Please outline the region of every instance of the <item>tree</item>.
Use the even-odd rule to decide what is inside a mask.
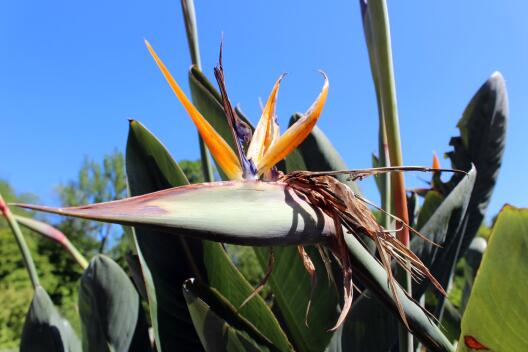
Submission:
[[[0,349],[18,347],[24,319],[33,295],[33,290],[19,250],[12,233],[4,218],[0,216],[0,302],[9,302],[9,308],[0,309]],[[39,239],[30,235],[28,230],[23,232],[35,262],[38,271],[42,278],[41,284],[45,286],[54,285],[58,279],[44,273],[49,272],[50,266],[48,259],[38,251]],[[0,180],[0,193],[7,202],[37,202],[37,197],[31,194],[17,194],[7,181]],[[13,207],[12,212],[30,217],[31,213]]]
[[[78,174],[78,178],[58,187],[58,192],[63,206],[73,206],[114,200],[126,197],[127,193],[126,180],[123,154],[116,150],[112,153],[104,156],[102,164],[86,157]],[[118,240],[122,234],[121,228],[118,226],[76,219],[68,219],[61,222],[59,226],[61,230],[69,236],[72,241],[90,252],[96,251],[101,253],[105,251],[108,240]]]
[[[187,177],[190,183],[200,183],[204,182],[204,178],[200,159],[194,161],[188,160],[182,160],[177,163],[181,168],[184,173]]]

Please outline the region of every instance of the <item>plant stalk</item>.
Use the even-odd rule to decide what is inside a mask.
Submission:
[[[378,138],[378,163],[377,167],[386,167],[391,165],[385,123],[385,117],[381,97],[378,64],[375,49],[373,45],[371,26],[367,10],[367,4],[366,0],[360,0],[361,12],[365,37],[368,51],[372,77],[374,82],[379,121]],[[386,213],[391,213],[391,198],[389,174],[376,175],[380,180],[380,189],[381,207]],[[391,220],[388,214],[382,214],[383,219],[382,224],[385,229],[391,229]]]
[[[66,239],[63,244],[61,243],[63,246],[70,254],[83,270],[84,270],[88,267],[89,263],[87,260],[67,238]]]
[[[0,194],[0,211],[7,221],[14,235],[22,256],[24,263],[29,275],[31,283],[35,290],[40,285],[38,276],[35,265],[30,253],[29,249],[18,224],[10,210]]]
[[[12,215],[18,224],[30,230],[43,236],[48,239],[58,243],[68,252],[81,267],[82,269],[86,269],[88,262],[85,258],[69,240],[62,232],[55,228],[45,223],[29,218],[16,215]]]
[[[383,132],[386,132],[386,142],[388,149],[388,166],[403,166],[396,93],[392,57],[389,21],[386,0],[360,0],[363,18],[373,77],[377,92],[378,106],[381,110],[380,127],[380,139],[383,146]],[[409,222],[408,215],[404,176],[402,172],[393,172],[390,177],[391,200],[386,205],[393,205],[395,213],[405,224]],[[413,337],[403,326],[399,325],[399,343],[400,351],[413,351]],[[396,275],[404,289],[411,294],[411,274],[401,269]],[[404,245],[409,246],[409,230],[400,224],[395,227],[402,227],[402,230],[398,231],[398,238]],[[380,150],[380,163],[384,151]]]
[[[201,72],[201,62],[199,48],[198,36],[194,4],[193,0],[181,0],[181,4],[184,20],[188,44],[191,57],[191,61]],[[213,170],[208,150],[201,136],[198,133],[200,152],[201,164],[205,182],[210,182],[214,181]]]

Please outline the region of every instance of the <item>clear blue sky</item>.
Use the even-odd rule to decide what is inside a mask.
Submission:
[[[191,122],[165,82],[143,44],[146,37],[165,61],[178,81],[187,88],[187,70],[190,64],[179,1],[18,1],[3,1],[0,10],[0,139],[0,178],[8,180],[19,192],[34,192],[47,204],[57,204],[55,186],[75,177],[84,157],[88,155],[98,160],[115,148],[124,150],[127,132],[127,118],[132,117],[144,123],[165,143],[177,159],[198,158],[197,138]],[[377,111],[357,1],[213,1],[197,0],[196,6],[204,71],[212,78],[222,31],[225,39],[224,62],[230,96],[255,122],[259,115],[258,97],[266,98],[276,78],[283,72],[289,73],[281,88],[278,112],[283,127],[293,111],[305,111],[319,91],[322,81],[316,69],[325,69],[330,79],[330,94],[319,125],[328,134],[351,168],[370,167],[371,153],[377,149]],[[528,191],[526,186],[528,114],[528,30],[526,1],[486,1],[482,0],[440,1],[407,0],[389,2],[404,159],[407,165],[430,165],[433,150],[441,154],[447,150],[450,137],[458,133],[455,126],[466,104],[474,93],[493,71],[500,70],[506,78],[510,101],[510,123],[505,158],[490,211],[493,215],[505,202],[528,207]],[[369,197],[378,200],[373,183],[365,180],[363,187]],[[408,174],[408,186],[421,186],[419,175]]]

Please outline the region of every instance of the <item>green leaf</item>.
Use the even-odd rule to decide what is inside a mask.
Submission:
[[[466,225],[468,217],[470,197],[476,181],[477,173],[474,167],[462,178],[456,186],[438,207],[423,227],[419,228],[419,231],[435,243],[442,247],[435,246],[418,237],[413,238],[410,244],[412,249],[429,269],[433,275],[446,290],[450,278],[454,270],[460,249],[461,243],[466,233]],[[413,286],[413,297],[418,300],[431,283],[423,281]]]
[[[362,351],[381,352],[389,351],[398,342],[398,319],[392,313],[374,293],[368,290],[358,297],[354,302],[349,316],[344,324],[341,344],[343,351]]]
[[[149,298],[147,291],[144,277],[142,271],[141,262],[138,254],[133,254],[130,250],[125,254],[125,258],[128,266],[129,271],[129,275],[132,280],[142,299],[148,302]],[[129,228],[133,232],[132,235],[135,236],[133,229]]]
[[[195,327],[206,351],[210,352],[223,351],[233,352],[238,351],[242,352],[247,351],[263,351],[276,350],[272,343],[263,335],[259,331],[252,323],[238,314],[235,307],[225,298],[215,290],[199,283],[193,279],[188,279],[183,286],[183,291]]]
[[[461,314],[459,310],[447,299],[444,303],[444,311],[442,316],[441,325],[444,329],[446,337],[451,341],[457,341],[460,335]]]
[[[470,101],[457,125],[460,131],[460,137],[453,137],[449,143],[455,149],[447,154],[451,160],[452,168],[465,170],[469,169],[470,165],[474,164],[478,174],[472,194],[468,210],[468,224],[460,248],[460,256],[464,255],[469,245],[476,234],[485,216],[488,205],[495,186],[501,164],[505,145],[508,114],[508,101],[505,80],[499,72],[495,72],[480,88]],[[442,189],[445,194],[457,184],[461,175],[454,175],[448,183],[444,185],[439,179],[435,177],[435,185]]]
[[[418,196],[416,192],[411,192],[406,194],[407,202],[409,223],[409,226],[416,227],[415,222],[418,216],[419,211],[419,207],[418,202],[419,204]]]
[[[233,306],[238,307],[255,291],[232,262],[224,249],[220,244],[209,241],[204,241],[204,260],[208,273],[209,285],[217,290],[225,296]],[[258,329],[262,334],[268,337],[275,344],[276,348],[282,351],[288,351],[292,349],[287,337],[280,327],[279,323],[260,295],[256,295],[240,310],[240,314],[250,320]]]
[[[150,351],[151,349],[148,333],[148,328],[137,291],[127,275],[119,265],[109,258],[103,255],[97,255],[90,262],[89,266],[84,272],[80,280],[79,303],[79,309],[82,325],[84,351]]]
[[[303,157],[298,148],[292,151],[289,155],[287,155],[285,159],[281,161],[277,164],[277,168],[281,171],[286,173],[294,171],[304,170],[308,170],[304,161]]]
[[[82,352],[81,344],[68,321],[61,317],[45,290],[41,286],[37,286],[25,321],[21,339],[20,352],[47,352],[51,351]]]
[[[469,298],[474,284],[474,280],[477,272],[480,266],[481,261],[484,253],[487,247],[487,242],[485,238],[479,237],[475,237],[471,243],[465,256],[465,260],[464,273],[465,282],[463,290],[460,312],[463,313],[467,304]]]
[[[135,233],[136,245],[145,283],[149,304],[150,314],[158,350],[174,351],[182,348],[190,350],[201,350],[201,344],[192,324],[181,289],[184,280],[190,277],[201,277],[205,271],[199,258],[203,256],[201,241],[191,239],[180,236],[168,236],[158,231],[144,228],[136,228]],[[130,121],[130,126],[127,144],[126,160],[127,174],[131,195],[138,195],[189,183],[178,165],[172,158],[164,146],[157,140],[155,136],[137,121]]]
[[[288,247],[274,247],[275,262],[273,271],[269,279],[269,284],[271,288],[283,322],[297,351],[321,351],[328,345],[333,333],[328,331],[334,326],[339,314],[339,298],[337,288],[329,282],[326,271],[318,252],[312,247],[305,247],[316,268],[317,285],[314,291],[308,317],[308,327],[305,322],[306,311],[312,290],[310,277],[302,263],[296,247],[286,246]],[[269,250],[262,248],[254,248],[262,267],[267,268]]]
[[[387,273],[379,263],[364,247],[354,236],[344,236],[348,246],[354,274],[362,281],[366,284],[370,292],[377,297],[379,301],[392,311],[394,315],[399,317],[396,302],[387,283]],[[409,298],[399,285],[397,287],[397,293],[410,327],[415,337],[419,339],[422,344],[433,351],[454,351],[453,347],[441,331],[419,305],[413,300]],[[374,326],[373,338],[384,338],[377,335],[378,326]],[[354,310],[349,314],[354,318]],[[342,334],[346,337],[346,329]]]
[[[441,193],[435,190],[429,190],[426,194],[424,201],[420,209],[416,223],[416,228],[421,229],[430,218],[443,201],[445,197]]]
[[[181,236],[168,236],[162,233],[149,231],[142,238],[138,236],[138,241],[144,241],[140,244],[143,254],[146,247],[150,254],[150,260],[154,267],[154,279],[159,284],[155,287],[163,305],[163,323],[166,319],[167,337],[160,336],[163,344],[170,346],[181,346],[181,341],[185,341],[194,335],[194,343],[198,342],[196,334],[192,328],[187,309],[181,306],[186,303],[182,300],[181,287],[183,281],[190,277],[200,277],[216,288],[235,305],[239,305],[252,293],[253,289],[234,265],[221,245],[217,243],[196,240]],[[131,150],[127,154],[127,167],[129,159],[132,166],[127,171],[151,176],[152,179],[170,180],[166,183],[142,182],[141,186],[150,185],[150,191],[181,185],[188,183],[174,161],[163,146],[145,129],[138,124],[134,130],[143,131],[141,136],[135,139],[135,143],[141,145],[148,142],[151,147],[148,158],[142,159],[154,159],[149,168],[139,160],[133,162],[134,155],[141,155],[140,151]],[[253,299],[241,310],[241,314],[254,322],[259,329],[282,350],[291,349],[288,340],[272,313],[259,295]],[[185,322],[184,327],[192,331],[181,330],[182,336],[178,336],[171,329],[172,324],[182,324],[181,320]],[[206,193],[205,202],[195,204],[207,213],[215,210],[203,205],[209,203],[209,197]],[[224,213],[222,223],[232,215]],[[177,179],[169,179],[175,175],[180,175]],[[230,224],[238,229],[240,224]],[[211,221],[206,214],[205,222]],[[168,345],[171,340],[175,345]],[[146,188],[141,192],[148,192]],[[192,188],[198,186],[187,186]]]
[[[521,209],[506,205],[501,211],[494,225],[490,239],[477,274],[471,295],[462,320],[461,334],[457,351],[476,351],[467,345],[475,341],[486,347],[490,351],[525,351],[528,344],[528,338],[526,334],[528,323],[525,314],[528,310],[528,266],[526,262],[528,255],[528,209]]]

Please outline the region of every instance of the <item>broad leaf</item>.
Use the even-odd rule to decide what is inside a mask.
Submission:
[[[82,323],[83,341],[83,350],[96,352],[103,351],[150,351],[151,349],[146,321],[137,291],[126,273],[111,259],[103,255],[98,255],[90,261],[89,267],[84,271],[80,281],[79,302],[79,311]]]
[[[431,217],[435,211],[440,205],[444,200],[444,196],[435,190],[431,190],[426,193],[425,198],[419,212],[416,222],[416,228],[421,229]]]
[[[46,292],[42,287],[37,286],[25,321],[21,339],[20,352],[47,352],[52,351],[81,352],[82,350],[80,342],[68,321],[62,318]]]
[[[300,260],[298,250],[294,247],[289,246],[285,247],[274,247],[275,262],[273,271],[269,279],[269,284],[271,288],[283,322],[297,351],[323,351],[332,337],[332,333],[328,331],[334,326],[339,314],[339,309],[338,305],[339,299],[337,288],[329,282],[326,271],[318,252],[312,247],[306,248],[316,268],[317,284],[313,294],[309,314],[306,321],[306,312],[312,289],[310,277]],[[268,249],[254,248],[262,267],[266,268],[268,261]]]
[[[501,351],[525,351],[528,344],[528,338],[526,334],[528,327],[528,321],[525,314],[528,310],[528,267],[527,263],[528,253],[528,209],[521,209],[510,206],[505,206],[500,213],[495,223],[475,281],[469,301],[462,319],[461,334],[457,351],[473,351],[478,350]]]
[[[296,149],[291,153],[283,160],[277,164],[277,168],[281,171],[285,172],[289,171],[308,170],[306,166],[305,162],[299,150],[300,149]]]
[[[183,342],[191,336],[196,336],[190,322],[187,310],[182,307],[181,285],[186,278],[193,277],[200,277],[216,288],[235,305],[239,305],[252,293],[253,289],[233,264],[225,251],[220,244],[212,242],[194,240],[181,236],[168,236],[154,231],[155,239],[148,238],[154,232],[150,231],[148,235],[143,236],[143,244],[142,251],[146,243],[150,246],[151,260],[156,266],[154,277],[159,283],[158,296],[171,298],[167,303],[164,313],[167,323],[168,329],[173,324],[182,324],[182,319],[185,323],[185,328],[191,329],[183,339]],[[149,158],[154,159],[151,167],[147,169],[144,164],[134,163],[135,170],[155,178],[171,180],[166,183],[150,183],[152,191],[189,183],[188,182],[164,147],[145,129],[138,125],[134,130],[143,131],[143,137],[136,140],[139,145],[150,141],[151,150]],[[272,313],[259,295],[253,299],[241,310],[241,314],[249,319],[282,350],[287,350],[291,347],[286,337]],[[171,331],[167,330],[168,335],[165,339],[161,337],[163,345],[168,340],[181,345],[181,339]],[[200,208],[207,211],[215,211],[202,204],[208,204],[209,200],[207,194],[204,202],[195,204]],[[223,214],[223,223],[232,214]],[[170,176],[180,175],[178,180]],[[181,255],[175,255],[175,251],[181,251]],[[132,152],[131,158],[139,153]],[[144,187],[149,182],[142,182]],[[170,323],[174,318],[178,321]],[[130,156],[127,152],[127,162]],[[204,221],[209,222],[208,216]]]
[[[427,242],[416,236],[411,242],[411,248],[429,268],[434,277],[440,282],[445,289],[454,270],[464,236],[466,232],[466,224],[469,216],[468,211],[468,205],[470,201],[470,196],[475,184],[477,175],[475,168],[472,168],[465,177],[461,179],[457,185],[437,208],[423,227],[418,230],[440,247]],[[413,295],[417,300],[424,292],[430,283],[424,281],[413,286]]]
[[[209,241],[203,241],[204,251],[204,262],[208,273],[209,286],[217,290],[233,305],[238,307],[253,293],[254,289],[247,281],[232,262],[221,244]],[[240,311],[241,315],[251,321],[253,325],[275,345],[277,350],[288,351],[292,349],[287,337],[280,326],[276,318],[268,307],[266,303],[260,295],[255,295]]]
[[[473,163],[477,171],[477,177],[468,209],[468,220],[467,229],[460,246],[460,256],[464,255],[469,245],[476,234],[484,218],[499,172],[505,145],[508,114],[508,100],[504,78],[499,72],[495,72],[480,88],[470,101],[457,125],[460,131],[460,137],[453,137],[450,142],[454,150],[448,153],[453,168],[467,170]],[[435,183],[439,188],[443,189],[445,194],[457,184],[460,176],[455,174],[445,186],[436,178]]]
[[[397,317],[393,314],[373,292],[367,290],[354,301],[350,314],[343,327],[343,331],[341,345],[343,351],[356,351],[383,352],[390,351],[398,340],[398,325],[400,324]]]
[[[354,236],[349,235],[345,237],[349,250],[354,274],[362,280],[372,293],[383,304],[392,311],[395,316],[399,317],[396,302],[387,283],[388,277],[386,271],[379,263],[364,247]],[[440,329],[434,322],[415,301],[409,298],[399,285],[397,287],[397,293],[410,327],[413,333],[420,341],[425,346],[433,351],[454,351],[453,347]],[[350,314],[354,317],[354,309]],[[345,336],[346,331],[342,332]],[[374,329],[379,328],[376,325]]]
[[[170,351],[182,348],[192,350],[201,350],[201,345],[193,326],[181,290],[181,286],[188,277],[201,277],[205,271],[202,264],[198,259],[202,257],[202,249],[201,242],[179,236],[168,236],[153,229],[137,228],[135,232],[136,243],[149,303],[150,314],[158,351]],[[180,168],[163,145],[144,127],[138,121],[130,121],[130,126],[127,144],[126,163],[129,187],[132,195],[139,195],[172,187],[176,185],[189,183]]]
[[[466,253],[465,258],[464,274],[465,282],[463,290],[460,312],[463,313],[467,304],[469,298],[474,284],[474,280],[477,272],[480,266],[481,261],[484,253],[487,247],[487,241],[479,236],[474,238],[469,247]]]
[[[125,257],[129,270],[129,274],[136,288],[140,295],[144,300],[148,302],[148,296],[146,287],[145,282],[142,271],[141,263],[138,255],[133,253],[130,251],[126,253]]]
[[[183,286],[183,291],[195,328],[206,351],[210,352],[223,351],[229,352],[262,351],[277,350],[269,340],[263,335],[259,331],[252,323],[238,314],[236,308],[226,299],[215,290],[197,282],[195,279],[188,279]]]
[[[457,341],[460,335],[461,315],[459,309],[452,304],[448,299],[444,303],[444,310],[441,321],[441,325],[446,336],[449,340],[454,342]]]

